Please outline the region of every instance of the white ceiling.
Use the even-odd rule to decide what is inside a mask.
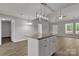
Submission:
[[[57,11],[58,10],[61,8],[62,9],[72,5],[74,5],[74,3],[48,3],[48,7],[49,6],[52,8]]]
[[[39,13],[40,10],[40,3],[0,3],[0,12],[1,14],[5,14],[6,15],[16,16],[16,17],[24,18],[24,19],[32,19],[35,18],[36,14],[37,11]],[[49,6],[57,12],[59,12],[60,7],[62,9],[62,14],[67,16],[67,18],[65,18],[65,21],[66,19],[71,19],[73,16],[76,17],[76,14],[78,18],[78,15],[79,15],[78,10],[79,10],[79,7],[78,7],[79,6],[79,4],[74,4],[74,3],[48,3],[48,6]],[[50,21],[56,21],[57,18],[55,17],[54,14],[51,12],[52,11],[45,7],[45,10],[43,12],[45,12],[46,14],[49,14],[52,13],[52,14],[49,16],[49,19]],[[57,14],[57,17],[59,14]],[[76,9],[76,8],[78,8]],[[75,12],[73,13],[73,12]],[[77,13],[77,14],[76,13]],[[75,14],[75,15],[74,15]]]

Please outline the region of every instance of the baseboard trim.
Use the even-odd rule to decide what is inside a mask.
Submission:
[[[27,39],[20,39],[22,40],[15,39],[17,40],[13,40],[11,41],[16,42],[25,41]]]

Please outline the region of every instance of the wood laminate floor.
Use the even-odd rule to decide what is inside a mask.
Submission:
[[[27,46],[28,48],[27,41],[23,41],[14,43],[9,40],[7,41],[8,40],[3,40],[3,43],[0,47],[0,56],[27,56],[28,55],[27,51],[28,53],[28,49]],[[56,51],[55,56],[79,56],[79,40],[77,39],[66,38],[66,39],[63,37],[58,37],[57,44],[57,49],[59,50]],[[9,39],[8,37],[7,39]]]
[[[28,52],[27,54],[27,48],[28,50],[27,45],[27,41],[23,41],[14,43],[10,41],[11,42],[6,42],[0,46],[0,56],[27,56]]]
[[[59,48],[55,55],[56,56],[79,56],[79,39],[71,38],[58,37],[58,48]]]

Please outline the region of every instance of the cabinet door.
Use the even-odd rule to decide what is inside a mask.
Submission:
[[[56,36],[53,36],[53,42],[52,40],[53,44],[52,42],[53,46],[53,53],[57,52],[56,51],[56,46],[57,48],[56,44],[57,44],[56,40]]]
[[[47,39],[40,40],[39,45],[39,55],[42,56],[50,56],[54,53],[56,52],[56,37],[54,35],[53,37],[45,38]]]
[[[40,40],[39,45],[39,55],[42,56],[49,56],[49,44],[48,39],[42,39],[44,40]]]
[[[54,49],[53,44],[53,37],[50,37],[49,40],[49,54],[52,55],[53,53],[53,47]]]
[[[53,35],[53,37],[50,37],[49,40],[49,54],[51,55],[56,52],[56,39]]]

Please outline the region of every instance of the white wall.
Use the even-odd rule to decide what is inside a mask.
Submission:
[[[12,29],[12,41],[15,42],[25,40],[29,40],[27,39],[27,35],[39,34],[38,33],[38,21],[35,20],[35,22],[34,20],[32,25],[27,25],[26,22],[27,24],[27,19],[23,19],[16,17],[11,17],[10,15],[9,19],[13,21],[12,22],[11,24],[13,28]],[[51,29],[51,24],[50,24],[46,22],[42,22],[43,26],[43,32],[44,34],[48,33],[47,34],[52,32],[49,31],[51,31],[50,27]],[[0,15],[0,17],[7,18],[8,18],[7,15]]]
[[[3,21],[2,22],[2,37],[11,37],[11,22]]]
[[[35,22],[34,20],[32,25],[27,25],[26,23],[28,22],[25,20],[19,19],[15,19],[15,39],[12,41],[18,41],[25,40],[29,40],[27,39],[27,35],[39,34],[37,33],[39,33],[38,28],[38,24],[39,22],[35,20]],[[47,34],[51,32],[49,31],[52,29],[48,29],[52,27],[48,24],[50,23],[44,22],[42,22],[43,26],[43,30],[42,28],[43,32],[43,34]]]
[[[79,24],[79,19],[72,19],[74,20],[62,21],[57,23],[53,23],[58,25],[58,35],[61,35],[59,36],[64,35],[69,36],[76,35],[75,32],[75,23],[77,23],[78,22]],[[73,23],[73,34],[71,35],[66,34],[65,31],[65,24],[67,24],[68,23]]]
[[[25,24],[28,22],[25,20],[16,19],[15,22],[15,39],[12,41],[16,41],[27,40],[27,35],[30,35],[34,33],[33,25],[29,25]]]

